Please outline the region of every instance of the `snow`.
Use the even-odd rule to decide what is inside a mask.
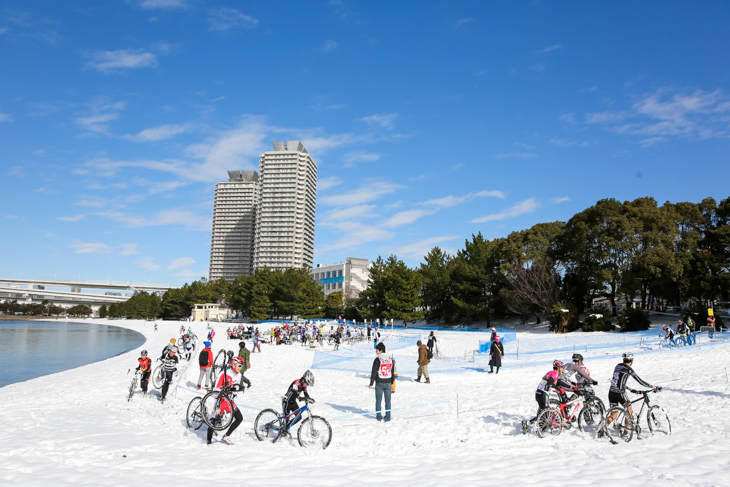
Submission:
[[[238,398],[245,421],[232,436],[235,444],[205,444],[205,426],[196,432],[185,427],[185,413],[189,401],[199,393],[194,387],[198,376],[197,358],[193,359],[175,394],[171,387],[168,402],[160,403],[155,391],[145,397],[138,393],[128,403],[126,393],[140,349],[146,348],[154,360],[171,337],[178,337],[179,322],[158,322],[161,331],[154,332],[152,322],[92,320],[138,330],[148,341],[139,349],[97,363],[1,388],[0,485],[47,486],[141,485],[165,480],[179,486],[222,480],[261,486],[290,484],[327,486],[390,485],[495,485],[706,486],[729,485],[725,475],[730,463],[730,385],[727,381],[728,349],[725,340],[710,342],[705,338],[693,347],[667,351],[656,348],[656,329],[638,346],[617,333],[577,333],[559,337],[538,328],[517,328],[521,356],[508,349],[499,374],[485,374],[487,357],[471,354],[490,334],[443,331],[438,332],[440,352],[450,358],[430,362],[431,384],[413,383],[417,366],[415,340],[427,337],[428,331],[400,330],[399,334],[412,334],[414,345],[395,351],[400,378],[393,400],[393,421],[387,424],[374,421],[374,391],[368,387],[369,370],[315,370],[314,413],[329,419],[334,435],[328,449],[316,451],[301,448],[294,438],[272,444],[256,441],[252,425],[260,409],[278,408],[289,383],[300,376],[312,364],[313,352],[300,346],[262,345],[263,353],[251,354],[252,368],[245,373],[254,386]],[[644,379],[665,389],[650,399],[666,409],[672,422],[672,435],[613,445],[575,430],[547,439],[519,433],[519,422],[535,414],[534,389],[555,358],[569,361],[573,348],[581,344],[592,376],[600,382],[596,392],[607,403],[607,387],[613,368],[626,348],[636,352],[635,370]],[[238,340],[225,340],[227,324],[215,324],[214,354],[222,347],[237,351]],[[193,331],[202,338],[207,333],[204,324],[193,323]]]

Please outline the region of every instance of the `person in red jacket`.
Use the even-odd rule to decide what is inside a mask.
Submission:
[[[197,385],[197,389],[200,390],[203,378],[205,376],[205,388],[209,389],[212,382],[211,373],[214,360],[213,354],[211,348],[211,344],[208,340],[204,342],[204,347],[199,356],[200,373]]]
[[[141,355],[138,360],[139,364],[137,368],[141,373],[140,384],[144,394],[148,393],[147,392],[149,379],[151,374],[151,359],[149,358],[146,350],[142,350]]]

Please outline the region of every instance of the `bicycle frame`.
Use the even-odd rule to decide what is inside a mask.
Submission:
[[[309,408],[309,404],[305,404],[305,405],[298,409],[286,415],[279,416],[281,420],[290,423],[285,425],[287,431],[293,426],[298,423],[302,416],[305,411],[308,413],[308,416],[311,416],[311,411]]]
[[[561,411],[561,415],[563,419],[569,422],[577,418],[583,408],[585,404],[585,400],[582,396],[578,395],[576,397],[569,401],[565,403],[561,403],[557,408]],[[566,413],[566,410],[571,406],[569,414]]]
[[[644,411],[645,405],[647,409],[647,415],[649,409],[651,406],[648,396],[649,391],[640,391],[639,393],[643,397],[640,397],[635,400],[626,402],[624,405],[624,409],[628,412],[628,408],[631,407],[633,412],[633,409],[632,405],[637,402],[641,401],[642,403],[639,413],[632,414],[635,418],[639,419]]]

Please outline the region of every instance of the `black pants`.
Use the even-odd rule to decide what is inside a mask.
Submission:
[[[161,392],[162,396],[161,395],[162,399],[165,399],[169,388],[169,386],[172,381],[174,370],[171,370],[167,371],[166,369],[165,374],[164,381]]]
[[[241,423],[243,420],[242,414],[236,406],[233,411],[233,417],[234,419],[231,425],[224,436],[230,436]],[[207,440],[208,442],[212,441],[213,433],[214,435],[214,430],[209,427],[207,431]]]
[[[149,380],[151,374],[151,370],[149,370],[142,372],[142,373],[140,381],[140,385],[144,393],[147,393]]]
[[[549,407],[549,394],[545,391],[540,389],[535,392],[535,399],[538,404],[538,411],[535,417],[530,420],[530,422],[534,422],[537,418],[541,412]]]

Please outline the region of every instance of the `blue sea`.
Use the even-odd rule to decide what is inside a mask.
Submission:
[[[144,336],[137,332],[123,328],[96,324],[70,323],[63,321],[0,321],[0,387],[46,375],[82,366],[112,357],[141,346],[145,341]]]

